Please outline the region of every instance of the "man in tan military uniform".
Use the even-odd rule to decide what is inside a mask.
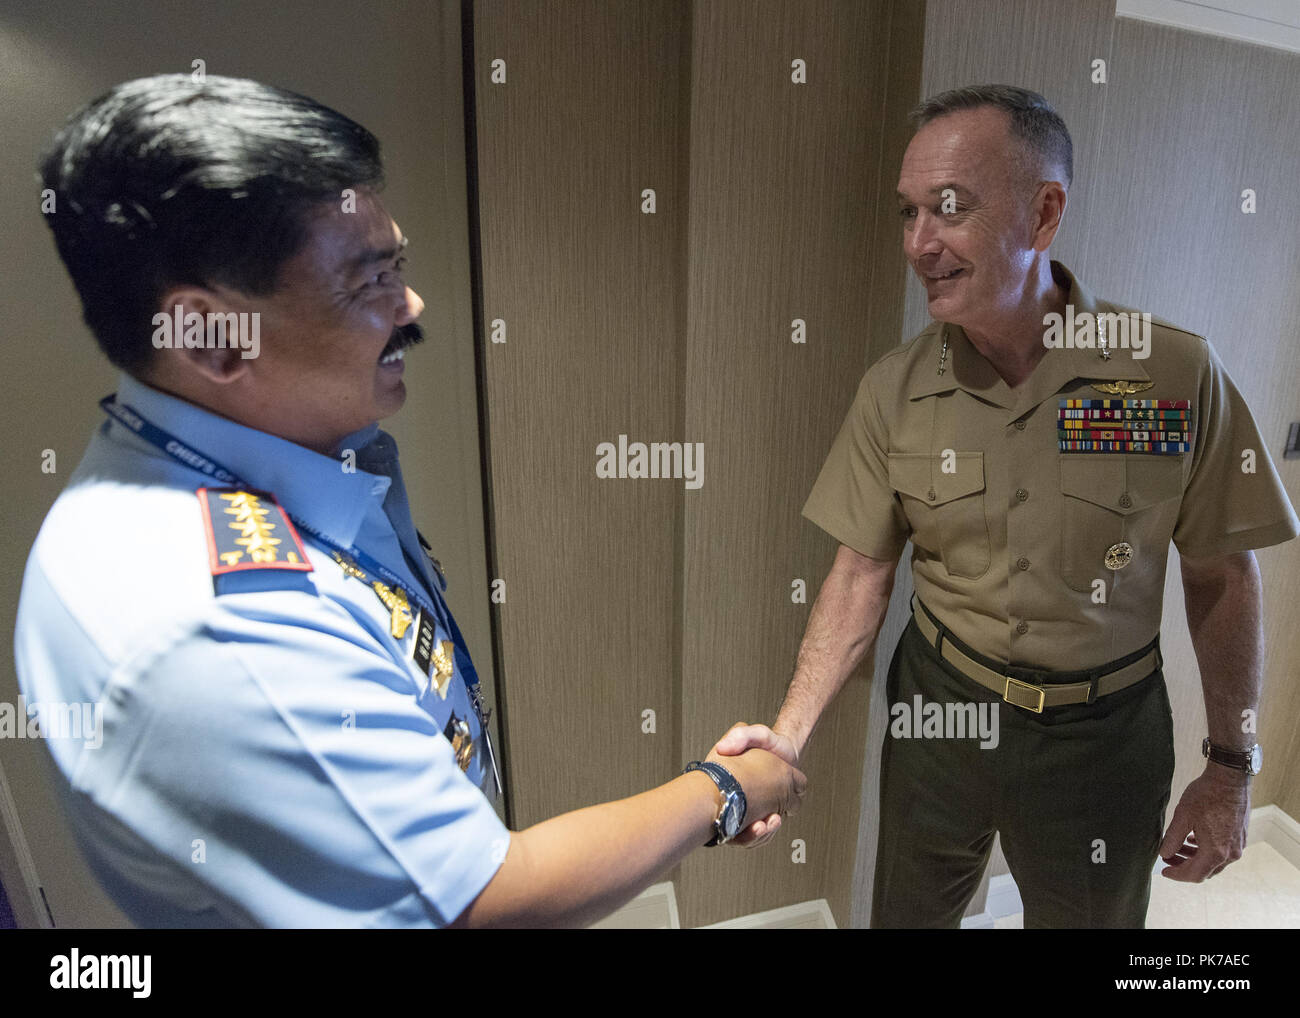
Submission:
[[[977,886],[997,830],[1023,897],[1026,926],[1139,926],[1144,920],[1157,848],[1176,879],[1202,880],[1240,855],[1248,811],[1253,735],[1241,732],[1241,710],[1257,709],[1262,667],[1258,572],[1249,550],[1289,540],[1300,528],[1248,409],[1205,339],[1098,299],[1047,253],[1065,207],[1073,156],[1066,127],[1041,97],[1017,88],[989,86],[946,93],[922,105],[898,183],[905,253],[927,290],[933,325],[870,367],[803,512],[842,544],[809,621],[790,690],[772,731],[756,725],[730,733],[721,752],[759,743],[797,758],[824,708],[876,638],[904,543],[913,542],[914,615],[891,663],[888,692],[893,721],[881,759],[882,808],[873,926],[956,926]],[[1189,621],[1201,669],[1215,759],[1185,793],[1161,842],[1173,768],[1172,730],[1158,644],[1169,541],[1181,554]],[[951,703],[997,712],[997,745],[942,728]],[[946,705],[927,734],[908,715],[932,703]],[[774,824],[757,824],[749,838],[769,836]]]

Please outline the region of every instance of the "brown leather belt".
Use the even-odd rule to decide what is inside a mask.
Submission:
[[[1002,697],[1003,701],[1039,714],[1046,708],[1074,704],[1093,703],[1096,699],[1127,687],[1149,676],[1163,665],[1158,643],[1139,659],[1118,667],[1108,663],[1088,672],[1089,678],[1084,681],[1042,685],[1027,681],[1008,673],[1050,675],[1050,672],[1006,666],[1002,673],[986,666],[965,653],[962,645],[945,628],[937,649],[942,658],[968,678]],[[941,630],[914,593],[912,600],[913,617],[920,631],[930,645],[935,647]]]

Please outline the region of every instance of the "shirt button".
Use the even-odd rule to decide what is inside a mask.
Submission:
[[[1015,421],[1015,426],[1017,430],[1023,431],[1026,426],[1026,422],[1022,420]]]
[[[1023,635],[1028,632],[1029,627],[1027,621],[1022,620],[1016,624],[1015,630],[1018,634]]]
[[[1027,558],[1022,556],[1018,559],[1016,564],[1018,569],[1022,570],[1027,570],[1031,564]]]
[[[1119,498],[1119,505],[1123,508],[1130,508],[1132,505],[1132,500],[1130,496],[1127,492],[1123,492]]]
[[[930,489],[927,493],[927,500],[933,501],[937,498],[934,489]]]
[[[1022,488],[1018,488],[1015,493],[1017,500],[1024,503],[1029,497],[1027,490]]]

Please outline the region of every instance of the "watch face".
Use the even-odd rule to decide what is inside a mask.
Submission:
[[[1262,747],[1257,743],[1253,748],[1250,755],[1250,774],[1258,774],[1262,766]]]
[[[740,832],[740,828],[743,818],[740,813],[740,798],[734,794],[727,794],[726,799],[726,804],[723,811],[722,822],[723,831],[728,839],[734,838]]]

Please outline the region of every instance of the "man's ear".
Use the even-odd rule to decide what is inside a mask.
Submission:
[[[1041,183],[1034,200],[1034,230],[1032,238],[1033,249],[1045,252],[1051,245],[1060,226],[1067,203],[1067,193],[1063,185],[1058,181],[1050,180]]]
[[[167,358],[167,374],[186,376],[212,384],[225,385],[237,380],[249,369],[248,361],[242,352],[238,334],[214,327],[219,320],[213,316],[236,313],[236,308],[217,291],[199,286],[180,286],[169,290],[163,297],[160,310],[154,317],[153,346],[159,350],[155,358]]]

